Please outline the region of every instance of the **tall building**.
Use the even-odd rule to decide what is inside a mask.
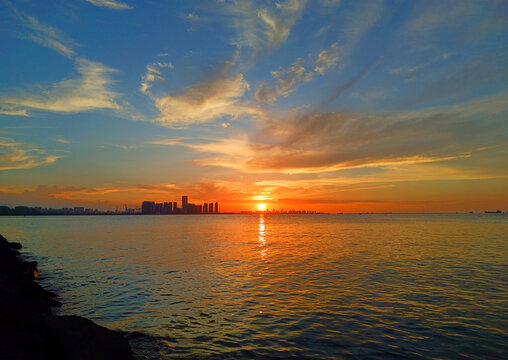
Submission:
[[[208,205],[209,204],[205,203],[203,205],[203,212],[204,214],[208,213]]]
[[[173,202],[173,213],[177,213],[177,202]]]
[[[209,203],[208,213],[211,213],[209,214],[213,213],[213,203]]]
[[[215,211],[213,212],[218,213],[218,202],[215,202]]]
[[[153,201],[144,201],[142,204],[142,214],[154,214],[155,212],[155,202]]]
[[[183,213],[187,213],[188,203],[188,196],[182,196],[182,209]]]
[[[163,213],[165,214],[169,214],[173,213],[172,207],[172,203],[170,202],[164,202]]]
[[[163,205],[162,203],[156,203],[155,206],[154,211],[155,209],[154,213],[156,214],[160,214],[162,213]]]

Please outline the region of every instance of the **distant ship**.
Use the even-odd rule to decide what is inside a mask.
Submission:
[[[486,214],[494,214],[492,213],[499,214],[503,212],[500,210],[496,210],[498,211],[485,211]]]

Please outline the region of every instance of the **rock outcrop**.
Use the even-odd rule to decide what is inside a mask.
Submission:
[[[9,242],[0,234],[0,358],[16,360],[27,359],[54,359],[85,360],[89,359],[108,360],[132,359],[132,354],[128,341],[119,333],[98,325],[88,319],[77,316],[57,316],[52,314],[51,307],[58,307],[62,305],[59,301],[55,299],[56,295],[42,288],[35,280],[38,276],[37,263],[25,261],[19,258],[19,251],[22,247],[20,243]]]

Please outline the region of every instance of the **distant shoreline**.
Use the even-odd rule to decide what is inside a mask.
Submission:
[[[485,211],[483,212],[417,212],[413,213],[409,212],[381,212],[347,213],[327,213],[323,212],[307,213],[286,213],[282,214],[278,213],[262,212],[225,212],[209,214],[186,214],[182,213],[168,214],[146,214],[136,213],[132,214],[126,213],[116,213],[112,212],[108,213],[106,212],[94,214],[0,214],[0,217],[40,217],[63,216],[129,216],[205,216],[228,215],[279,215],[283,216],[290,215],[456,215],[460,214],[465,215],[504,215],[508,214],[508,211],[504,212],[490,211]]]

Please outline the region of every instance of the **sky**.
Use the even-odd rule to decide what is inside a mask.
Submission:
[[[508,209],[508,1],[408,1],[282,0],[278,1],[78,0],[0,0],[0,205],[56,207],[82,206],[103,209],[139,207],[143,200],[180,201],[181,195],[189,195],[189,203],[219,202],[221,211],[255,210],[260,202],[271,208],[343,212],[445,212]]]

